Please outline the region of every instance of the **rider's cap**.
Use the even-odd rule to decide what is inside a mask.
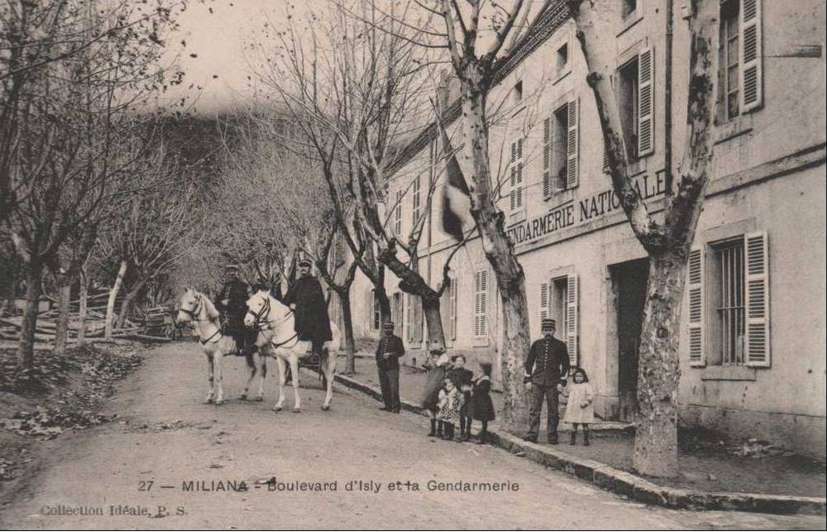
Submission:
[[[395,326],[394,322],[390,321],[385,321],[383,325],[383,328],[386,329],[393,329]]]
[[[309,267],[313,264],[312,263],[309,259],[304,258],[306,259],[301,259],[298,263],[299,266],[308,267]]]
[[[239,270],[239,266],[235,264],[229,264],[225,266],[225,271],[237,271]]]

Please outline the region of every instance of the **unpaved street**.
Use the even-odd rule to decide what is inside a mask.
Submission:
[[[824,517],[774,516],[742,513],[673,511],[635,504],[492,447],[435,441],[425,437],[426,420],[411,414],[395,415],[377,411],[378,403],[337,390],[331,412],[320,411],[320,384],[304,372],[303,413],[270,411],[276,393],[273,376],[269,375],[264,403],[238,401],[245,372],[243,359],[230,359],[226,365],[225,392],[229,400],[222,407],[200,404],[206,392],[206,368],[197,344],[175,344],[156,349],[141,368],[124,383],[108,409],[120,415],[115,422],[44,444],[48,452],[41,469],[11,503],[0,508],[0,528],[594,528],[824,528]],[[462,493],[429,490],[429,480],[442,482],[469,481],[501,483],[505,491]],[[327,483],[328,492],[286,491],[293,481]],[[245,481],[247,491],[183,491],[188,487],[217,489]],[[281,491],[270,491],[267,485],[254,483],[275,476]],[[388,484],[399,481],[401,490],[390,491]],[[61,513],[98,513],[105,515],[54,515]],[[372,371],[368,362],[361,362],[360,371]],[[144,509],[149,515],[133,516]]]

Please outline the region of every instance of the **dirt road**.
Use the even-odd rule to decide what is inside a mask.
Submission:
[[[178,344],[161,347],[150,354],[143,367],[123,383],[108,409],[119,414],[119,421],[49,442],[42,466],[13,500],[0,508],[0,528],[526,528],[825,528],[824,517],[778,516],[725,512],[672,511],[635,504],[492,447],[436,441],[425,437],[426,420],[410,414],[395,415],[378,411],[376,402],[344,392],[336,392],[330,413],[319,410],[322,394],[318,383],[304,373],[303,413],[270,411],[275,395],[274,379],[269,376],[264,403],[239,401],[245,372],[242,359],[231,359],[225,366],[225,393],[229,400],[222,407],[200,404],[206,393],[206,367],[196,344]],[[457,481],[485,483],[487,488],[499,487],[499,491],[449,492]],[[299,482],[325,491],[293,491]],[[275,477],[276,483],[257,483]]]

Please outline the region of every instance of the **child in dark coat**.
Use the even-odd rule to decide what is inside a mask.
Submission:
[[[488,435],[487,430],[488,422],[495,419],[495,409],[490,395],[491,387],[491,381],[492,365],[487,362],[480,362],[481,375],[473,380],[473,387],[471,403],[469,410],[472,419],[481,421],[482,425],[481,430],[479,434],[477,443],[482,444],[487,443]],[[468,431],[470,435],[472,421],[469,420]]]
[[[453,360],[453,368],[448,372],[448,376],[452,381],[463,397],[463,401],[462,406],[459,412],[460,436],[460,441],[468,441],[470,438],[470,431],[471,419],[470,406],[473,372],[465,368],[466,360],[465,355],[456,355]]]

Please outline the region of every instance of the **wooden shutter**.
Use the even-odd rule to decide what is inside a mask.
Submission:
[[[576,274],[567,274],[567,293],[565,326],[566,330],[566,342],[570,363],[573,367],[578,365],[579,323],[578,309],[579,305],[578,286],[578,279]]]
[[[544,121],[543,128],[543,197],[546,198],[550,197],[553,191],[551,166],[552,152],[551,118],[552,117],[547,117]]]
[[[758,108],[762,102],[762,47],[761,6],[761,0],[740,0],[740,44],[740,64],[741,112],[747,112]]]
[[[518,139],[517,159],[516,192],[516,207],[521,208],[523,204],[523,138]]]
[[[641,157],[654,152],[654,91],[653,87],[654,71],[654,53],[652,48],[645,48],[639,53],[638,60],[639,77],[638,82],[638,156]]]
[[[481,325],[480,336],[487,336],[488,332],[487,323],[487,304],[488,300],[487,295],[487,269],[480,272],[481,282],[480,281],[481,292]]]
[[[540,295],[540,323],[542,326],[542,320],[550,317],[551,304],[550,291],[551,287],[549,282],[545,282],[541,284]]]
[[[746,350],[745,365],[755,367],[770,367],[770,335],[769,320],[770,312],[769,289],[768,246],[767,234],[764,232],[748,233],[745,238],[746,254],[745,266],[746,296],[746,327],[745,336]]]
[[[579,148],[579,134],[578,103],[576,99],[567,104],[568,125],[566,151],[567,155],[567,165],[566,188],[573,188],[577,186],[579,182],[579,166],[578,162]]]
[[[697,367],[705,366],[706,362],[704,339],[704,260],[702,248],[697,248],[690,251],[688,265],[688,298],[689,360],[690,366]]]

